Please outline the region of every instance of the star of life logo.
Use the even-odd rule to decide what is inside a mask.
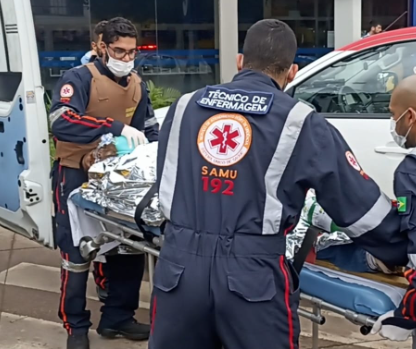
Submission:
[[[252,136],[252,130],[250,124],[246,118],[240,114],[220,113],[209,118],[201,127],[198,136],[197,144],[201,155],[205,160],[214,165],[221,166],[231,166],[242,160],[247,153],[251,146]]]
[[[74,90],[72,86],[68,84],[65,84],[61,89],[60,93],[61,97],[65,98],[69,98],[73,96],[74,92]]]
[[[345,155],[346,155],[347,160],[349,163],[355,170],[360,171],[361,171],[361,168],[357,160],[353,154],[349,151],[347,151]]]

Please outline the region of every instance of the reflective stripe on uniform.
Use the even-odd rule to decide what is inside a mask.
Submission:
[[[81,264],[76,264],[65,259],[62,259],[62,268],[68,271],[75,273],[81,273],[88,272],[90,268],[90,262],[88,262]]]
[[[389,213],[391,211],[392,205],[391,201],[385,194],[381,193],[380,197],[378,199],[371,209],[361,218],[355,223],[348,227],[342,229],[349,237],[356,238],[361,236],[367,232],[372,230],[379,226]]]
[[[51,113],[50,113],[49,117],[50,125],[52,126],[54,122],[66,112],[66,111],[71,110],[71,108],[64,106],[60,108],[59,108],[53,112]]]
[[[157,120],[156,117],[152,117],[152,118],[145,120],[145,126],[146,128],[154,125],[157,124]]]
[[[314,110],[302,102],[298,102],[291,110],[287,118],[274,154],[266,173],[265,178],[266,197],[264,211],[262,235],[269,235],[277,234],[280,229],[283,207],[282,203],[277,196],[277,191],[284,173],[291,157],[306,118]]]
[[[179,140],[181,124],[186,108],[190,100],[195,93],[195,92],[182,96],[177,103],[168,140],[164,165],[162,172],[159,193],[159,199],[161,210],[167,220],[171,220],[171,211],[176,184],[178,166],[179,148]]]

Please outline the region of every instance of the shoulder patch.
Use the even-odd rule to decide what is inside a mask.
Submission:
[[[201,97],[197,102],[201,107],[218,110],[225,112],[236,112],[257,115],[267,115],[273,102],[274,94],[266,92],[257,92],[241,90],[231,90],[220,86],[218,87],[207,86],[204,91]]]
[[[197,143],[200,154],[206,161],[213,165],[223,167],[228,167],[238,163],[246,156],[251,146],[252,138],[252,129],[250,123],[243,115],[234,113],[220,113],[211,117],[203,123],[199,131]]]
[[[358,171],[363,178],[367,180],[369,179],[369,177],[364,171],[361,167],[356,158],[352,153],[351,151],[347,151],[345,154],[347,160],[350,165],[351,166],[357,171]]]
[[[397,210],[400,215],[408,215],[410,211],[411,207],[411,196],[407,194],[405,195],[399,196],[398,195],[397,200],[395,203],[396,208],[397,206]]]
[[[69,98],[73,96],[74,92],[74,88],[70,84],[66,84],[62,86],[60,93],[61,98]]]
[[[361,168],[356,158],[352,153],[351,151],[347,151],[345,154],[346,157],[348,162],[355,170],[360,171],[361,171]]]

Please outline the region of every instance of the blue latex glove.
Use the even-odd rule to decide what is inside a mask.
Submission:
[[[120,136],[114,138],[116,150],[117,150],[117,155],[120,156],[128,154],[129,154],[136,148],[132,145],[131,147],[129,144],[126,137],[122,136]]]

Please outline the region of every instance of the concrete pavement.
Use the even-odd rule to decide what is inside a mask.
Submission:
[[[0,228],[0,309],[1,313],[0,326],[0,349],[65,349],[66,334],[61,325],[57,316],[57,308],[59,301],[60,273],[59,266],[59,252],[51,251],[12,233]],[[359,333],[358,328],[342,318],[326,313],[327,322],[320,330],[320,348],[355,349],[365,348],[384,349],[411,349],[411,342],[401,343],[394,343],[383,340],[377,336],[370,336],[364,337]],[[147,348],[147,343],[133,343],[121,340],[113,341],[106,341],[99,338],[92,329],[90,336],[92,342],[91,348],[100,348],[141,349]],[[88,306],[92,313],[92,320],[93,324],[98,324],[100,304],[96,297],[94,284],[92,276],[89,281],[88,294]],[[137,319],[144,322],[148,321],[149,295],[149,284],[145,281],[142,287],[140,308],[137,314]],[[311,348],[311,324],[307,321],[302,319],[302,330],[301,349]]]

